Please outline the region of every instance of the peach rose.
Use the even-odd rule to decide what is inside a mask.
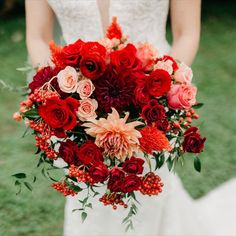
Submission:
[[[78,82],[77,92],[80,96],[81,99],[85,99],[91,96],[93,92],[95,89],[95,88],[91,80],[89,79],[83,79]]]
[[[192,69],[185,64],[186,63],[181,63],[179,66],[179,67],[176,71],[174,75],[174,80],[175,78],[176,82],[183,83],[191,83],[192,78],[193,76]]]
[[[168,100],[169,107],[172,109],[188,109],[196,103],[196,100],[197,88],[191,84],[176,84],[174,85],[173,85],[167,96]]]
[[[78,109],[77,114],[78,118],[82,121],[87,121],[85,120],[96,118],[97,116],[96,112],[95,112],[98,107],[98,104],[96,100],[94,99],[87,98],[87,99],[80,100],[80,105]]]
[[[76,91],[78,86],[78,75],[76,71],[73,67],[69,66],[67,66],[67,67],[59,72],[57,76],[57,80],[60,88],[63,92],[68,93],[72,93]]]
[[[110,53],[113,49],[113,47],[117,47],[120,43],[120,40],[116,38],[111,39],[107,38],[103,38],[98,42],[105,47],[108,53]]]
[[[138,57],[142,64],[142,66],[145,71],[149,71],[153,69],[152,68],[154,64],[155,60],[157,56],[157,52],[153,46],[151,44],[147,43],[138,43],[137,47],[137,51],[136,56]]]
[[[168,61],[158,61],[156,65],[155,64],[155,69],[161,69],[167,71],[171,76],[173,72],[173,65],[172,67],[173,62],[170,60],[166,60]]]

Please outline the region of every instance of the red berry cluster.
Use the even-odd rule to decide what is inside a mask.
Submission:
[[[177,130],[181,128],[181,124],[182,125],[186,127],[189,127],[192,122],[193,119],[199,119],[199,115],[197,114],[196,113],[194,109],[192,108],[190,108],[185,114],[185,118],[181,117],[180,117],[179,121],[177,121],[173,122],[173,128]]]
[[[54,183],[53,182],[52,187],[55,189],[60,192],[64,194],[64,196],[70,196],[68,195],[74,196],[78,193],[76,192],[72,189],[68,187],[68,185],[64,182],[60,183],[62,182],[57,182],[59,183]]]
[[[98,200],[104,204],[104,206],[111,205],[114,210],[118,209],[117,208],[117,205],[120,205],[124,207],[125,208],[129,207],[128,206],[127,203],[126,205],[122,199],[122,195],[117,193],[113,193],[109,194],[105,194]]]
[[[95,181],[93,179],[89,174],[90,173],[88,173],[83,170],[77,169],[79,168],[74,165],[71,165],[69,168],[69,176],[72,177],[77,178],[77,181],[80,182],[85,182],[92,186],[93,184],[94,186]]]
[[[29,97],[29,98],[32,102],[36,102],[38,103],[42,102],[43,103],[47,100],[52,98],[59,97],[58,93],[55,91],[39,89],[36,89]]]
[[[153,172],[149,172],[143,177],[141,177],[142,184],[141,185],[139,191],[144,195],[149,195],[149,196],[153,195],[157,195],[162,192],[162,187],[165,185],[161,182],[161,178],[157,175],[156,176]]]
[[[36,136],[35,137],[36,143],[35,145],[40,148],[40,149],[46,153],[47,157],[55,159],[57,158],[57,152],[51,147],[50,142],[51,144],[50,138],[55,134],[54,131],[52,131],[48,125],[43,122],[39,123],[32,120],[30,120],[30,128],[34,129],[36,131],[40,133]]]

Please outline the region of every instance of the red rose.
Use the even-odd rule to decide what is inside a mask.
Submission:
[[[126,176],[122,185],[122,192],[126,193],[134,191],[139,189],[140,185],[141,185],[141,181],[139,177],[133,174],[131,175]]]
[[[38,70],[36,74],[34,75],[33,80],[29,85],[30,90],[31,88],[31,93],[32,93],[36,90],[34,89],[38,89],[43,86],[46,82],[50,81],[51,78],[58,74],[59,70],[60,69],[56,68],[54,69],[49,66],[42,68]]]
[[[132,157],[124,162],[122,166],[123,170],[125,171],[129,174],[142,174],[143,170],[143,168],[144,160],[140,158],[136,158],[132,156]]]
[[[66,140],[65,142],[61,142],[59,149],[59,154],[62,159],[67,163],[70,165],[72,164],[77,165],[79,165],[78,152],[78,147],[76,143],[70,140]]]
[[[80,39],[73,43],[68,45],[64,47],[63,46],[62,52],[62,56],[64,60],[64,64],[67,65],[74,67],[78,67],[81,56],[81,49],[82,47],[85,43],[81,40]]]
[[[105,71],[106,67],[105,59],[106,55],[106,51],[105,47],[96,42],[88,42],[83,45],[81,52],[82,57],[80,63],[80,69],[83,75],[88,78],[94,80],[101,76]]]
[[[167,94],[171,87],[171,77],[167,71],[160,69],[156,69],[156,70],[152,72],[148,78],[146,83],[148,91],[151,96],[158,97],[162,96]]]
[[[60,98],[52,98],[47,100],[45,104],[41,105],[38,110],[39,114],[49,126],[55,129],[57,129],[72,130],[76,125],[76,115],[75,111],[78,109],[79,103],[78,101],[70,97],[62,101]]]
[[[202,138],[197,127],[191,127],[187,129],[184,134],[184,140],[182,144],[183,149],[185,152],[198,153],[202,152],[202,151],[204,147],[204,143],[206,139],[207,138]]]
[[[109,172],[107,166],[105,165],[101,162],[100,164],[91,166],[89,169],[89,173],[92,178],[95,182],[103,182],[108,178]]]
[[[125,175],[125,172],[121,169],[119,167],[115,167],[111,169],[110,172],[110,178],[114,180],[123,179]]]
[[[153,99],[152,99],[148,102],[149,103],[142,108],[142,112],[141,116],[146,120],[148,124],[157,123],[157,122],[162,120],[166,118],[165,110],[164,106],[160,105],[157,100]]]
[[[120,68],[118,67],[124,68],[124,69],[133,71],[137,70],[141,68],[141,64],[140,60],[136,57],[136,52],[137,50],[134,45],[130,44],[126,44],[128,45],[124,48],[120,50],[113,51],[111,54],[111,62],[114,66]]]
[[[141,106],[141,107],[148,103],[150,99],[150,96],[148,92],[147,92],[145,87],[138,86],[135,88],[134,95],[134,103],[137,105]]]
[[[121,190],[122,183],[125,176],[125,172],[121,169],[117,167],[115,167],[110,170],[110,178],[108,182],[108,189],[109,189],[113,192],[120,192]]]
[[[91,141],[86,141],[79,149],[79,153],[78,151],[79,158],[83,164],[88,165],[98,163],[102,161],[103,161],[103,156],[101,151],[100,148]]]

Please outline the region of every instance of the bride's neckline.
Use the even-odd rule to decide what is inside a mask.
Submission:
[[[96,3],[97,5],[100,18],[102,30],[105,35],[106,31],[106,30],[109,24],[109,12],[110,4],[110,0],[96,0]]]

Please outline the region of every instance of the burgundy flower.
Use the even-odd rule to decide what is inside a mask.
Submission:
[[[34,75],[33,80],[29,85],[30,90],[31,88],[31,93],[32,93],[36,90],[34,89],[38,89],[43,86],[46,82],[50,81],[50,79],[58,74],[59,70],[60,69],[56,68],[54,69],[49,66],[48,66],[36,71],[38,72]]]
[[[109,172],[107,166],[101,162],[100,164],[91,166],[89,169],[89,173],[92,178],[95,182],[103,182],[108,178]]]
[[[137,158],[132,156],[132,157],[124,162],[122,166],[123,170],[130,174],[142,174],[143,170],[143,168],[144,160],[140,158]]]
[[[169,125],[167,120],[164,106],[160,105],[157,100],[153,99],[149,101],[147,105],[145,105],[142,109],[142,117],[146,120],[148,124],[155,124],[156,127],[163,131],[166,131]]]
[[[134,94],[135,84],[133,76],[128,71],[118,72],[114,68],[110,67],[109,66],[104,75],[97,80],[95,82],[95,92],[96,98],[99,104],[99,107],[103,109],[106,113],[111,111],[111,107],[115,108],[118,112],[123,111],[132,103],[132,101]]]
[[[202,152],[204,147],[204,143],[206,139],[207,138],[202,138],[199,132],[198,128],[193,126],[187,129],[184,134],[184,140],[182,144],[183,149],[185,152],[198,153]]]
[[[99,147],[91,141],[87,141],[80,147],[78,152],[79,158],[83,164],[84,163],[85,165],[89,165],[101,162],[102,160],[103,162],[103,156],[101,151]]]
[[[125,193],[131,192],[139,189],[140,185],[141,185],[141,181],[139,177],[133,174],[131,175],[126,176],[122,185],[122,191]]]
[[[108,183],[108,189],[109,189],[113,192],[119,192],[121,191],[121,187],[125,176],[125,172],[120,168],[119,167],[115,167],[110,170],[110,177]]]
[[[71,164],[78,165],[79,165],[78,152],[78,147],[76,143],[70,140],[66,140],[65,142],[61,142],[59,149],[59,154],[62,159],[67,163],[71,165]]]

